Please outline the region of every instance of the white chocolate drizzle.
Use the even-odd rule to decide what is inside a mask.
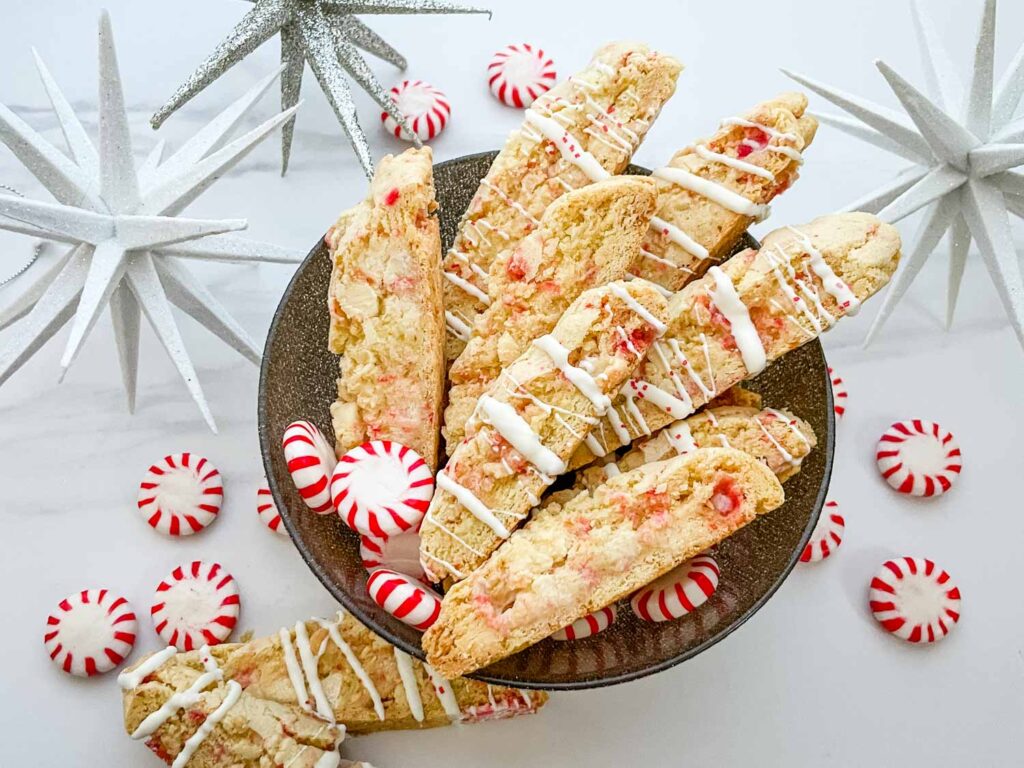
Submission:
[[[181,750],[172,763],[172,768],[183,768],[220,721],[226,716],[231,708],[236,704],[242,693],[242,687],[234,679],[227,682],[227,691],[221,704],[212,712],[206,718],[196,731],[186,740]]]
[[[471,336],[471,327],[450,311],[446,310],[444,314],[445,316],[446,327],[449,333],[462,341],[468,341]]]
[[[647,381],[638,379],[631,379],[624,385],[620,391],[627,399],[639,398],[648,402],[653,406],[667,414],[680,419],[692,412],[692,403],[687,403],[668,392]]]
[[[730,323],[730,329],[738,347],[748,373],[753,376],[763,370],[767,363],[766,353],[763,344],[751,319],[747,308],[740,298],[732,282],[726,273],[717,266],[712,266],[708,271],[715,283],[715,287],[711,294],[714,303]]]
[[[654,170],[651,175],[677,185],[689,191],[701,195],[735,213],[753,218],[760,221],[767,217],[769,206],[755,203],[733,191],[711,180],[698,176],[680,168],[670,167],[665,167]]]
[[[621,471],[614,461],[609,461],[608,463],[604,464],[602,468],[605,479],[610,479],[621,474]]]
[[[477,407],[482,421],[490,426],[529,462],[546,475],[558,475],[566,472],[566,463],[556,454],[544,445],[538,435],[527,421],[509,404],[498,400],[488,395],[484,395],[479,398]]]
[[[771,181],[775,180],[775,175],[770,171],[759,166],[725,154],[717,153],[700,144],[694,145],[694,151],[703,159],[710,162],[717,162],[739,171],[764,178]]]
[[[209,646],[204,645],[199,652],[205,670],[187,689],[175,693],[156,710],[148,715],[131,734],[131,738],[137,740],[149,737],[155,732],[180,710],[198,703],[205,688],[222,680],[224,674],[218,667],[210,652]]]
[[[614,282],[609,284],[609,288],[612,293],[619,298],[636,314],[643,320],[654,328],[659,337],[667,330],[667,326],[656,317],[645,307],[636,300],[621,283]]]
[[[532,344],[545,353],[555,366],[576,389],[591,402],[599,415],[604,413],[611,404],[611,400],[601,389],[594,377],[588,372],[582,368],[571,365],[568,361],[569,350],[560,343],[554,336],[548,334],[533,340]]]
[[[840,307],[845,310],[847,315],[855,315],[859,309],[861,303],[858,297],[842,279],[838,277],[819,250],[815,248],[809,238],[802,232],[792,227],[788,227],[800,240],[809,257],[809,264],[812,270],[822,282],[824,288],[835,300]]]
[[[658,216],[651,216],[650,227],[662,233],[672,242],[678,245],[690,254],[703,260],[709,258],[711,252],[674,224]],[[667,260],[660,259],[668,264],[676,266]],[[651,253],[649,257],[655,257]]]
[[[424,662],[423,665],[430,679],[440,703],[452,723],[461,720],[462,713],[450,682],[439,674],[436,671],[431,665]]]
[[[122,671],[116,679],[120,687],[125,690],[134,690],[151,674],[177,655],[178,651],[175,646],[170,646],[152,655],[131,671]]]
[[[551,118],[542,115],[534,109],[528,109],[525,113],[525,121],[538,131],[556,147],[564,159],[577,167],[589,178],[593,181],[599,181],[609,178],[611,174],[601,165],[599,161],[584,148],[579,140],[566,131],[563,125]]]
[[[402,682],[406,700],[414,719],[418,722],[423,722],[424,718],[423,704],[411,657],[403,651],[397,647],[393,647],[394,654],[400,678]]]
[[[476,298],[484,304],[489,306],[491,302],[489,296],[471,282],[452,272],[445,270],[442,274],[452,284],[460,288],[465,292]]]
[[[584,440],[586,447],[597,457],[602,457],[607,454],[607,450],[605,446],[603,446],[593,432],[590,432]]]
[[[322,619],[316,620],[319,625],[328,632],[329,638],[339,649],[345,657],[353,672],[372,700],[375,712],[382,722],[385,718],[385,712],[382,699],[375,685],[351,647],[340,634],[339,624],[345,614],[339,613],[338,621],[332,623]],[[325,649],[327,644],[326,639],[320,653]]]
[[[502,539],[506,539],[510,536],[510,532],[496,516],[493,511],[468,489],[459,484],[445,472],[439,472],[436,477],[437,487],[453,495],[459,504]]]
[[[333,709],[323,689],[318,670],[318,657],[313,654],[305,625],[305,623],[300,621],[295,624],[295,641],[302,670],[315,704],[316,712],[320,717],[330,722],[334,720]]]
[[[698,448],[688,424],[684,419],[680,419],[667,427],[665,431],[666,438],[675,451],[680,455],[690,452]]]
[[[481,180],[481,186],[488,188],[502,199],[504,203],[512,208],[529,221],[532,225],[536,226],[540,224],[539,220],[533,216],[519,203],[513,200],[499,188],[485,178]]]

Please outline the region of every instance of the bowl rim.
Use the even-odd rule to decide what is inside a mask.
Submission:
[[[609,677],[552,683],[539,683],[526,680],[516,680],[488,674],[484,669],[464,676],[486,683],[534,690],[563,691],[601,688],[633,681],[662,672],[690,659],[722,641],[742,626],[772,598],[792,572],[813,532],[825,503],[830,484],[834,461],[835,417],[832,389],[829,385],[826,389],[826,436],[816,448],[824,451],[824,473],[813,504],[813,509],[799,541],[788,561],[770,587],[746,610],[730,623],[703,642],[651,666]],[[361,609],[345,590],[340,588],[316,559],[298,533],[272,470],[271,450],[278,445],[268,434],[266,404],[269,350],[277,334],[283,307],[290,300],[300,276],[324,246],[322,237],[297,267],[280,298],[269,327],[261,360],[257,402],[258,434],[266,480],[290,537],[306,565],[336,600],[370,630],[388,642],[421,661],[425,661],[425,654],[419,644],[413,644],[394,634]],[[492,150],[464,155],[434,164],[434,170],[458,163],[462,163],[497,154]],[[815,348],[823,366],[828,367],[819,337],[803,346]],[[634,166],[639,170],[649,172],[645,168]]]

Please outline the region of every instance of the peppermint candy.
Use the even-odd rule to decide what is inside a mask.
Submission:
[[[441,607],[441,597],[435,592],[408,576],[389,569],[380,568],[371,573],[367,581],[367,588],[370,598],[387,612],[408,625],[421,631],[428,629],[437,620]]]
[[[256,508],[259,519],[268,529],[287,538],[288,534],[283,524],[282,518],[268,486],[262,486],[257,490]]]
[[[414,135],[422,141],[432,140],[444,129],[451,114],[450,102],[445,94],[433,86],[421,80],[405,80],[390,89],[392,98],[404,116]],[[381,112],[381,119],[384,129],[397,138],[409,142],[413,141],[414,136],[401,127],[395,119],[386,112]]]
[[[420,537],[417,531],[409,531],[383,538],[360,535],[360,556],[363,566],[370,572],[382,567],[387,568],[420,580],[426,580],[426,576],[422,567],[419,555]]]
[[[705,603],[717,589],[720,572],[716,561],[709,555],[699,555],[675,568],[636,593],[629,601],[634,613],[641,619],[652,622],[660,622],[679,618],[693,611]]]
[[[385,440],[366,442],[354,448],[341,457],[331,479],[330,492],[334,507],[348,526],[363,535],[380,539],[418,528],[425,514],[434,491],[434,480],[425,462],[416,452],[401,444]]]
[[[537,97],[551,89],[556,82],[556,73],[553,62],[542,49],[527,43],[509,45],[494,53],[488,65],[488,80],[490,89],[494,96],[506,105],[519,108],[529,107]]]
[[[137,634],[137,622],[135,613],[125,598],[114,594],[106,589],[94,589],[72,594],[59,603],[57,609],[47,618],[44,643],[52,661],[66,673],[81,677],[91,676],[106,673],[122,663],[132,650]]]
[[[287,427],[283,436],[282,445],[289,472],[295,486],[306,505],[315,513],[324,514],[331,512],[334,508],[331,502],[330,485],[331,474],[337,462],[334,451],[318,428],[311,421],[295,421]]]
[[[223,499],[222,477],[216,467],[205,458],[186,452],[166,456],[158,462],[150,466],[140,485],[137,502],[139,511],[153,529],[166,536],[187,536],[200,531],[215,520],[220,510]]]
[[[935,423],[921,420],[911,420],[894,423],[880,438],[876,452],[876,463],[886,482],[898,492],[920,497],[928,497],[942,494],[949,490],[962,470],[961,451],[953,435]]]
[[[960,618],[961,602],[960,591],[947,572],[930,560],[922,558],[901,557],[884,563],[872,580],[870,586],[869,604],[875,618],[889,632],[904,640],[914,643],[933,643],[945,637]]]
[[[566,641],[581,639],[589,637],[605,630],[614,622],[617,616],[617,611],[614,604],[600,609],[577,620],[551,635],[551,640]]]
[[[229,637],[237,622],[240,608],[239,592],[234,578],[218,563],[195,561],[175,568],[157,587],[150,613],[157,633],[168,645],[173,645],[180,651],[190,651],[206,645],[219,644]]]
[[[835,415],[837,419],[842,419],[845,415],[848,393],[844,381],[835,371],[830,365],[828,371],[830,379],[833,397],[833,406]]]
[[[841,545],[845,528],[844,518],[838,513],[838,504],[833,501],[828,501],[825,506],[800,557],[800,562],[818,562],[828,557]]]

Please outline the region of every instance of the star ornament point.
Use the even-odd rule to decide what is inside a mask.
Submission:
[[[1006,72],[996,81],[994,75],[996,0],[984,0],[969,79],[958,77],[926,14],[924,0],[912,0],[912,19],[924,63],[925,89],[917,88],[881,59],[874,63],[903,108],[902,113],[785,69],[783,73],[844,111],[846,115],[818,115],[823,123],[898,156],[911,163],[888,182],[849,205],[848,210],[867,210],[892,223],[923,209],[922,222],[864,342],[871,343],[943,237],[948,234],[950,245],[946,323],[951,326],[970,243],[974,240],[1019,342],[1024,346],[1024,285],[1010,227],[1010,214],[1024,219],[1024,172],[1017,170],[1024,162],[1024,118],[1013,119],[1024,91],[1024,44],[1020,47]]]
[[[129,411],[135,409],[141,317],[145,317],[176,367],[210,428],[217,429],[177,325],[171,306],[185,312],[250,361],[258,364],[261,354],[250,336],[184,265],[187,259],[245,262],[298,263],[304,254],[232,234],[247,227],[243,219],[211,220],[182,217],[180,212],[295,112],[290,108],[234,140],[229,135],[278,75],[267,77],[211,121],[164,161],[162,140],[136,168],[110,20],[105,12],[100,16],[99,142],[94,144],[37,53],[36,65],[67,144],[67,154],[51,144],[4,105],[0,104],[0,140],[54,197],[53,203],[0,194],[0,229],[65,244],[66,250],[51,267],[0,313],[0,330],[12,326],[0,349],[0,386],[66,324],[72,325],[60,363],[62,380],[104,308],[110,311]]]
[[[174,112],[270,38],[279,35],[282,66],[281,90],[282,106],[287,108],[297,103],[306,62],[318,81],[368,178],[372,177],[373,167],[368,145],[356,112],[349,81],[353,81],[413,137],[415,146],[421,146],[386,88],[381,85],[360,51],[364,51],[405,70],[407,60],[355,15],[360,14],[485,14],[490,18],[491,12],[487,9],[436,0],[251,0],[253,6],[222,41],[152,117],[150,123],[156,129]],[[294,129],[294,118],[286,122],[282,135],[282,174],[287,171]]]

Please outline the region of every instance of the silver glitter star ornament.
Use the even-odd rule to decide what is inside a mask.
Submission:
[[[60,363],[65,373],[81,350],[83,342],[104,308],[110,308],[129,410],[135,409],[140,318],[144,315],[180,373],[210,427],[217,430],[172,313],[172,303],[255,364],[260,361],[260,351],[242,327],[184,265],[183,259],[247,262],[298,263],[305,254],[225,233],[245,228],[245,220],[210,221],[180,217],[180,212],[269,134],[292,116],[294,108],[283,112],[230,143],[227,135],[276,79],[277,73],[263,80],[209,123],[163,163],[161,141],[137,169],[134,163],[127,116],[109,17],[101,14],[99,33],[99,143],[96,147],[37,54],[36,65],[69,149],[66,156],[0,103],[0,140],[57,200],[44,202],[0,194],[0,228],[72,246],[22,295],[0,313],[0,329],[14,325],[0,349],[0,385],[69,321],[72,329]]]
[[[305,63],[309,64],[343,128],[367,176],[372,177],[373,165],[366,139],[356,113],[348,78],[352,79],[410,134],[407,122],[390,95],[377,79],[358,49],[366,51],[402,69],[406,68],[406,59],[352,14],[418,14],[485,13],[490,16],[489,10],[433,0],[253,0],[254,6],[150,120],[156,129],[175,111],[275,34],[280,34],[281,58],[284,69],[281,88],[283,109],[291,108],[298,100]],[[282,135],[282,174],[287,171],[294,128],[294,118],[286,123]]]
[[[1024,91],[1024,44],[1018,51],[1007,71],[995,86],[993,74],[996,0],[985,0],[967,92],[959,98],[960,80],[922,10],[925,3],[913,0],[913,18],[924,65],[927,95],[921,92],[881,60],[875,63],[905,111],[905,115],[797,74],[784,73],[853,116],[818,115],[822,122],[910,161],[910,165],[883,186],[851,204],[847,209],[871,211],[890,223],[925,208],[917,238],[893,282],[864,343],[870,343],[947,231],[951,247],[947,297],[947,325],[951,324],[971,238],[975,241],[1019,341],[1024,346],[1024,284],[1010,228],[1009,213],[1024,218],[1024,173],[1013,169],[1024,164],[1024,118],[1013,118]]]

